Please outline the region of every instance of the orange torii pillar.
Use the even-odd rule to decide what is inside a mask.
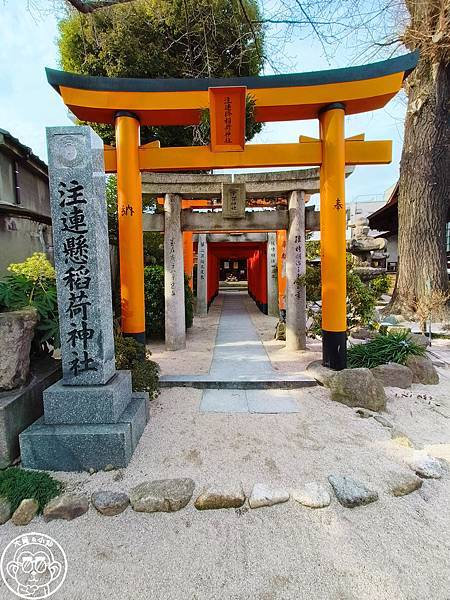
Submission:
[[[286,238],[287,240],[286,230],[277,230],[276,234],[277,236],[277,262],[278,270],[277,268],[278,284],[278,301],[281,321],[285,321],[286,315]]]
[[[140,124],[136,116],[132,113],[121,111],[116,114],[115,122],[116,140],[118,208],[119,249],[121,292],[122,334],[133,337],[138,341],[145,345],[145,315],[144,282],[143,239],[142,230],[142,200],[141,177],[138,152]]]
[[[319,115],[320,125],[320,135],[322,142],[322,163],[320,169],[320,215],[321,249],[322,299],[322,313],[323,365],[338,370],[346,368],[346,334],[347,324],[346,301],[346,222],[345,199],[345,144],[344,123],[345,113],[343,104],[335,103],[322,110]]]

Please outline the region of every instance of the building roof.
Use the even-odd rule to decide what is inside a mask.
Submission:
[[[46,180],[48,180],[48,168],[47,164],[34,154],[31,148],[25,145],[16,138],[9,131],[0,128],[0,151],[3,151],[17,159],[26,160],[31,169]]]

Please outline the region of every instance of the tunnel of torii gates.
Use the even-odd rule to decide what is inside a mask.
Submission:
[[[80,120],[115,125],[116,147],[105,146],[105,171],[117,173],[120,271],[121,272],[122,332],[144,342],[145,321],[143,263],[143,224],[141,172],[206,171],[231,168],[320,167],[320,221],[322,288],[322,334],[323,364],[334,369],[346,367],[346,237],[345,180],[346,165],[388,164],[392,159],[391,141],[365,141],[364,134],[345,139],[344,116],[380,109],[399,92],[405,78],[416,66],[419,55],[412,53],[396,58],[363,66],[308,73],[249,77],[196,79],[134,79],[84,76],[47,69],[48,82],[56,89],[71,112]],[[246,98],[252,98],[256,122],[268,122],[319,119],[320,139],[300,136],[297,143],[273,144],[245,144]],[[165,252],[170,252],[170,270],[165,273],[166,297],[171,296],[183,282],[182,230],[189,231],[179,195],[168,193],[165,197]],[[140,146],[140,126],[198,126],[204,109],[209,109],[210,125],[210,144],[206,146],[161,148],[158,141]],[[166,304],[166,326],[181,320],[182,302],[175,306]],[[297,219],[296,209],[304,202],[303,194],[296,191],[292,196],[292,218]],[[251,287],[254,293],[264,285],[254,283],[261,275],[256,267],[250,267],[253,273]],[[245,231],[251,229],[229,219],[228,231]],[[245,212],[245,222],[252,220],[257,212]],[[202,232],[199,244],[200,262],[202,258]],[[205,213],[191,213],[200,219]],[[168,229],[177,234],[168,236]]]

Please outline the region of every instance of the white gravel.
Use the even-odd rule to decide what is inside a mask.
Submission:
[[[256,481],[291,490],[312,479],[326,486],[329,473],[348,474],[379,492],[380,500],[368,506],[346,510],[333,498],[330,506],[319,511],[306,508],[293,501],[255,511],[243,509],[199,512],[192,505],[174,514],[138,514],[129,509],[117,517],[100,516],[92,506],[89,513],[69,523],[56,521],[45,523],[41,517],[20,529],[9,522],[0,528],[0,547],[22,532],[40,531],[56,538],[66,550],[70,567],[66,582],[57,595],[58,599],[121,600],[247,599],[364,600],[447,600],[450,546],[450,475],[447,467],[442,480],[425,481],[420,490],[402,498],[393,498],[388,492],[392,478],[409,471],[406,462],[414,450],[394,445],[388,430],[372,419],[362,419],[350,408],[331,402],[324,388],[298,391],[300,413],[279,415],[198,413],[201,391],[180,389],[165,390],[151,408],[151,420],[130,465],[117,482],[117,471],[94,474],[58,474],[72,487],[87,494],[100,489],[128,490],[141,481],[169,477],[192,477],[197,485],[194,495],[206,484],[242,481],[247,495]],[[449,452],[449,420],[432,410],[426,402],[415,398],[424,388],[414,385],[412,398],[394,398],[400,390],[389,389],[389,418],[410,437],[418,449],[426,447],[437,456]],[[445,396],[444,390],[433,388],[433,397]],[[0,599],[9,599],[5,589],[0,588]]]
[[[444,474],[441,480],[425,480],[421,489],[398,499],[389,494],[393,481],[411,471],[407,464],[416,450],[450,461],[450,387],[448,371],[442,371],[440,386],[414,386],[410,392],[387,387],[388,403],[386,417],[412,440],[414,448],[400,446],[391,439],[391,431],[372,418],[359,418],[353,409],[330,401],[328,390],[318,387],[295,392],[300,412],[287,414],[199,413],[201,390],[180,389],[165,390],[151,406],[151,418],[128,469],[94,474],[56,474],[72,489],[90,494],[97,490],[127,491],[144,480],[190,476],[196,483],[193,500],[205,485],[242,482],[247,496],[256,482],[292,491],[309,481],[316,481],[332,492],[326,478],[331,474],[348,475],[380,493],[378,502],[353,509],[342,508],[332,493],[331,506],[317,510],[304,507],[293,500],[270,508],[209,511],[196,511],[192,502],[178,513],[137,514],[130,508],[116,517],[101,516],[92,506],[88,513],[71,522],[56,521],[45,523],[41,516],[24,528],[8,523],[0,527],[0,549],[21,532],[39,531],[55,537],[65,549],[70,563],[67,579],[54,598],[58,600],[292,600],[448,600],[450,596],[450,474],[448,464],[443,460]],[[218,304],[189,337],[186,352],[164,353],[161,345],[152,344],[155,359],[162,363],[163,373],[206,372],[209,368],[220,308]],[[314,358],[284,353],[281,343],[272,341],[273,324],[254,309],[251,313],[275,367],[292,373]],[[0,600],[13,600],[12,595],[0,586]],[[312,357],[317,358],[318,345],[313,342]]]

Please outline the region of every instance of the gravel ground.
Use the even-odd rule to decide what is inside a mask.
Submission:
[[[388,494],[389,486],[403,474],[412,473],[406,464],[415,450],[392,441],[390,431],[372,418],[362,419],[350,408],[330,401],[328,390],[320,387],[295,391],[300,412],[288,414],[199,413],[201,390],[177,388],[164,391],[151,405],[151,420],[127,469],[93,474],[55,474],[66,482],[68,489],[90,494],[101,489],[126,491],[145,480],[174,477],[192,477],[196,483],[194,498],[208,483],[242,482],[247,495],[256,481],[292,489],[312,479],[328,486],[327,476],[332,473],[351,476],[379,492],[377,503],[347,510],[333,498],[330,507],[313,510],[291,501],[270,508],[226,510],[197,512],[192,503],[177,513],[138,514],[129,508],[117,517],[100,516],[92,506],[87,514],[71,522],[55,521],[46,524],[40,516],[28,526],[19,528],[9,522],[0,527],[1,549],[19,533],[37,531],[53,536],[65,549],[70,564],[66,582],[53,598],[60,600],[141,600],[248,600],[450,600],[450,592],[450,384],[449,369],[442,369],[440,386],[413,386],[411,392],[387,387],[388,403],[385,417],[419,449],[443,460],[444,476],[441,480],[425,480],[420,490],[399,499]],[[189,334],[186,352],[162,353],[162,347],[152,343],[155,359],[161,362],[163,373],[181,373],[181,368],[198,373],[208,371],[221,307],[217,302],[207,318],[201,320]],[[283,352],[282,343],[272,341],[275,320],[260,315],[249,301],[248,308],[275,368],[288,372],[303,368],[297,354]],[[12,593],[0,586],[0,600],[13,600]],[[312,341],[311,355],[316,359],[318,350]]]
[[[40,531],[54,537],[64,546],[70,563],[66,582],[54,597],[60,599],[172,599],[176,600],[222,598],[226,599],[385,600],[444,600],[450,597],[448,584],[450,547],[450,476],[448,468],[442,481],[425,481],[420,491],[398,499],[387,494],[388,485],[401,474],[409,472],[405,462],[414,450],[395,445],[388,430],[372,419],[360,419],[352,409],[332,402],[324,388],[297,391],[300,413],[277,415],[199,413],[200,390],[166,389],[151,407],[151,421],[127,470],[93,474],[58,474],[71,488],[88,493],[101,489],[127,490],[147,479],[189,476],[196,481],[195,495],[209,482],[242,481],[247,494],[255,482],[273,483],[290,489],[311,479],[325,483],[329,473],[347,474],[376,489],[380,495],[379,501],[364,507],[345,509],[334,498],[329,508],[312,510],[292,502],[268,508],[197,512],[192,504],[178,513],[146,515],[129,510],[116,517],[102,517],[92,507],[87,514],[71,522],[34,520],[31,525],[19,529],[9,522],[0,528],[0,547],[22,532]],[[443,386],[413,386],[412,397],[402,397],[400,389],[390,388],[387,418],[409,436],[417,448],[426,447],[433,455],[449,457],[449,420],[434,409],[450,410],[448,379]],[[0,598],[12,598],[5,588],[0,588]],[[433,401],[416,397],[432,392]]]

